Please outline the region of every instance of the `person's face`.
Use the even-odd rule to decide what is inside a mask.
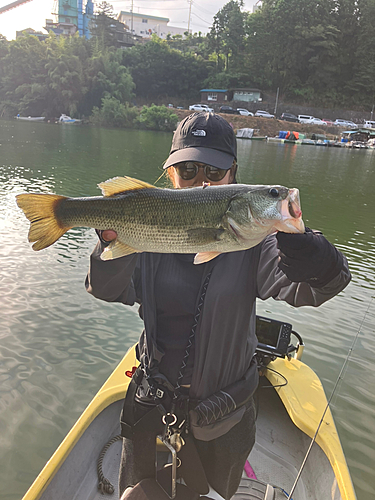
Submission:
[[[170,177],[175,188],[179,188],[198,187],[205,183],[212,185],[223,185],[232,183],[234,178],[235,172],[234,166],[228,170],[218,169],[214,168],[199,162],[185,162],[169,168]],[[225,175],[220,179],[216,179],[223,174]],[[194,175],[192,178],[185,178]]]

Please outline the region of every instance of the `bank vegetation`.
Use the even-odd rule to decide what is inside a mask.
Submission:
[[[150,41],[124,50],[117,46],[115,13],[109,3],[103,2],[92,26],[92,38],[88,40],[75,36],[71,38],[57,38],[51,33],[45,41],[39,41],[35,36],[25,36],[10,42],[0,35],[0,116],[8,117],[17,115],[59,117],[62,112],[80,118],[90,118],[95,123],[172,130],[177,117],[171,110],[153,104],[168,103],[173,95],[175,105],[198,101],[200,88],[260,88],[263,92],[275,93],[278,88],[282,100],[297,104],[371,111],[375,97],[375,0],[263,0],[263,7],[254,13],[244,12],[242,0],[231,0],[218,11],[207,35],[200,33],[169,37],[163,41],[154,34]],[[140,104],[148,105],[140,111]]]

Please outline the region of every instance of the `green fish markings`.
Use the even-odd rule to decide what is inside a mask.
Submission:
[[[117,232],[117,238],[106,247],[101,255],[102,260],[109,260],[140,252],[173,253],[196,253],[194,264],[206,262],[223,253],[244,250],[257,245],[268,235],[276,231],[295,233],[304,232],[298,189],[289,189],[282,186],[237,184],[209,186],[181,189],[168,189],[158,188],[142,181],[128,177],[117,177],[99,184],[104,196],[100,197],[72,198],[50,194],[21,194],[16,197],[18,205],[24,212],[30,222],[29,239],[34,250],[41,250],[55,243],[65,232],[74,227],[89,227],[101,230],[111,229]]]

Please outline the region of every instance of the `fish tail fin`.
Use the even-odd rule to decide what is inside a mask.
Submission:
[[[30,222],[30,226],[28,238],[30,242],[34,242],[32,248],[37,251],[45,248],[56,242],[70,228],[63,225],[56,215],[56,210],[58,206],[67,197],[49,194],[21,194],[16,197],[18,206],[24,211],[25,215]]]

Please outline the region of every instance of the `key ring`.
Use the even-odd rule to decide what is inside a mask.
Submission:
[[[166,413],[166,414],[162,416],[162,421],[164,425],[168,425],[168,427],[174,425],[177,421],[177,416],[174,414],[170,413]],[[166,417],[172,417],[172,418],[171,422],[167,422]]]

